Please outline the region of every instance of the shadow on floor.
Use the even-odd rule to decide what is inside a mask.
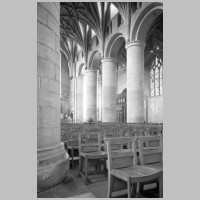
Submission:
[[[108,179],[107,176],[99,177],[101,178],[96,179],[96,182],[86,185],[83,177],[79,177],[78,172],[78,165],[74,165],[76,166],[72,169],[70,169],[69,176],[67,179],[57,186],[46,191],[41,192],[37,194],[37,198],[106,198],[107,196],[108,183]],[[158,190],[154,189],[153,190],[149,190],[144,192],[144,195],[148,197],[149,198],[154,198],[158,197],[157,191]]]

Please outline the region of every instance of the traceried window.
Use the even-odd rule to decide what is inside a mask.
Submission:
[[[151,95],[152,96],[157,96],[162,95],[163,91],[163,64],[161,58],[160,58],[156,56],[155,60],[152,62],[150,76]]]

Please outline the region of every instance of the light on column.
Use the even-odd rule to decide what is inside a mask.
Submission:
[[[61,96],[61,52],[60,54],[60,98]]]

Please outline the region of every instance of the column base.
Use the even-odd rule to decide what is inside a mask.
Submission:
[[[38,157],[37,174],[37,192],[41,192],[45,190],[49,189],[57,185],[63,181],[64,179],[68,177],[69,169],[69,161],[67,152],[63,148],[59,150],[60,151],[53,149],[55,150],[50,150],[50,152],[38,152]]]

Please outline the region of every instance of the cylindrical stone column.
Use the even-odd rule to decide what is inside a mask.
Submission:
[[[75,85],[75,75],[74,71],[75,67],[75,63],[72,63],[72,73],[70,79],[70,112],[72,115],[70,116],[74,119],[72,119],[74,123],[75,106],[75,102],[74,104],[75,99],[74,97],[75,91],[75,87],[74,89]]]
[[[73,101],[74,93],[74,80],[73,76],[70,76],[70,97],[69,95],[70,101],[70,112],[71,118],[73,114],[72,115],[74,108],[74,99]]]
[[[61,143],[60,116],[61,115],[60,108],[60,37],[60,3],[41,2],[37,4],[37,191],[40,192],[56,185],[65,179],[68,174],[69,168],[69,164],[64,147],[63,143]]]
[[[117,62],[115,59],[111,58],[105,58],[107,59],[102,59],[101,64],[102,62],[102,122],[116,122],[116,92],[117,84],[116,80],[117,80],[116,74],[117,66]]]
[[[99,111],[99,116],[98,120],[101,121],[102,121],[102,77],[100,74],[98,82],[98,106],[99,110],[98,113]]]
[[[74,77],[74,110],[73,119],[73,123],[76,123],[76,120],[77,116],[76,118],[77,114],[77,77]]]
[[[86,121],[91,118],[95,121],[97,121],[97,70],[95,69],[87,69],[86,72],[86,103]]]
[[[76,123],[77,123],[83,122],[84,118],[83,120],[84,115],[83,112],[84,114],[83,107],[83,99],[84,101],[83,97],[84,81],[84,76],[78,76],[77,79],[77,83],[76,87],[77,85],[76,94]]]
[[[70,83],[69,72],[68,63],[66,59],[66,58],[62,52],[61,53],[61,111],[64,116],[64,119],[67,113],[67,117],[70,113],[69,112],[70,105],[69,104],[70,85]]]
[[[144,121],[144,91],[143,87],[144,83],[144,51],[145,45],[143,42],[139,41],[133,41],[126,44],[127,56],[127,122],[130,123],[143,123]]]

